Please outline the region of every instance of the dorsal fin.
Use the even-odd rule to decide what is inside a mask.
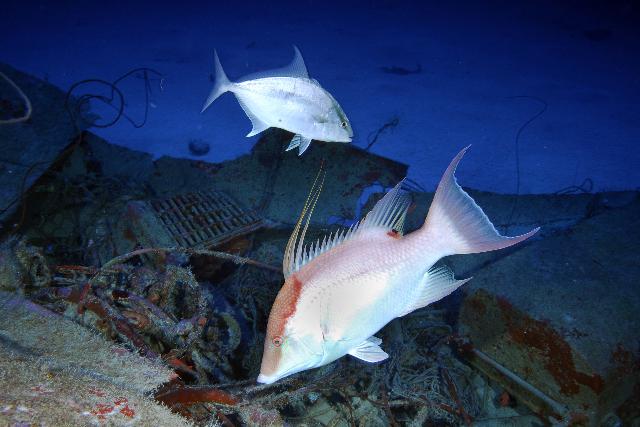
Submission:
[[[299,50],[294,44],[294,58],[290,64],[284,67],[260,72],[252,73],[241,78],[237,83],[264,78],[275,77],[295,77],[308,79],[309,75],[305,63]]]
[[[324,175],[319,186],[316,185],[320,172],[308,197],[300,217],[288,242],[283,263],[285,277],[297,270],[310,261],[321,254],[341,244],[366,230],[373,229],[384,231],[396,230],[398,236],[402,236],[407,210],[411,202],[410,197],[401,188],[403,181],[400,182],[381,199],[367,215],[364,219],[347,229],[338,230],[326,236],[320,241],[319,239],[305,248],[303,240],[309,223],[310,217],[324,182]],[[306,215],[306,222],[300,240],[297,239],[304,216]]]
[[[403,235],[403,228],[407,210],[411,202],[410,196],[401,189],[404,180],[402,180],[380,200],[376,204],[372,210],[367,214],[358,229],[371,228],[382,228],[388,231],[393,230],[397,231],[399,235]]]
[[[325,173],[322,166],[315,179],[307,199],[285,249],[283,261],[283,273],[286,279],[292,273],[301,267],[300,262],[302,257],[304,238],[309,225],[311,216],[323,187]],[[305,224],[300,235],[300,230],[304,220]]]

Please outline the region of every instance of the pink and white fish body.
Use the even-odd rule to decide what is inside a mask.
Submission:
[[[443,256],[484,252],[505,248],[525,240],[537,232],[538,228],[517,237],[501,236],[480,208],[455,180],[454,171],[468,147],[455,157],[443,175],[424,224],[418,231],[402,236],[402,228],[410,200],[401,189],[401,183],[383,197],[362,221],[347,231],[327,238],[308,247],[304,247],[303,241],[311,213],[317,201],[322,184],[314,186],[287,246],[283,263],[285,282],[277,296],[269,317],[261,369],[258,382],[271,383],[296,372],[325,365],[347,354],[368,362],[380,362],[389,356],[380,348],[381,340],[373,335],[390,321],[443,298],[470,279],[456,280],[447,267],[432,268]],[[298,240],[304,217],[306,223]]]

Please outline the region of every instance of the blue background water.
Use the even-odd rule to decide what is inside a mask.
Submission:
[[[553,1],[521,2],[411,2],[379,1],[347,2],[316,1],[282,2],[143,2],[132,5],[116,2],[4,2],[0,10],[0,60],[47,80],[65,90],[74,82],[88,78],[113,80],[134,67],[152,67],[165,75],[162,91],[154,81],[150,114],[144,127],[136,130],[125,120],[96,132],[117,144],[162,155],[189,157],[188,141],[195,138],[210,142],[212,150],[202,159],[219,162],[248,152],[257,138],[244,138],[252,126],[233,97],[227,94],[202,115],[199,111],[211,87],[212,51],[217,48],[224,68],[231,79],[248,73],[284,65],[292,59],[292,44],[299,45],[311,74],[338,99],[353,124],[356,145],[365,147],[374,132],[395,117],[399,125],[380,136],[371,151],[410,164],[409,176],[428,189],[433,188],[451,157],[464,145],[475,144],[458,178],[469,187],[509,193],[516,190],[516,133],[547,104],[547,110],[522,130],[519,141],[521,192],[547,193],[591,179],[595,190],[639,188],[640,184],[640,6],[634,1],[605,2]],[[144,81],[130,77],[121,85],[127,99],[127,114],[138,120],[143,119]],[[402,75],[387,71],[394,67],[412,71],[419,66],[420,73]],[[114,111],[96,106],[106,118]]]

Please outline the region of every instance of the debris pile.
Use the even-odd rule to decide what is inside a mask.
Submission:
[[[281,268],[284,249],[317,170],[324,161],[327,179],[307,235],[310,239],[351,223],[406,174],[407,166],[344,144],[315,143],[302,158],[285,150],[292,136],[282,131],[266,132],[250,154],[221,164],[165,157],[154,161],[149,155],[117,147],[86,131],[77,131],[63,110],[64,95],[57,93],[48,104],[35,95],[56,90],[14,71],[7,72],[33,102],[33,113],[27,121],[0,126],[7,148],[1,156],[19,152],[18,146],[29,146],[28,152],[48,155],[0,160],[21,170],[21,178],[1,181],[0,202],[3,206],[0,251],[0,380],[0,419],[9,423],[167,425],[495,425],[506,422],[531,426],[546,422],[636,418],[632,391],[637,385],[637,345],[620,341],[612,373],[626,372],[624,385],[605,373],[589,372],[580,361],[574,366],[581,379],[601,377],[604,390],[583,400],[581,381],[571,399],[564,399],[573,383],[546,381],[544,375],[557,373],[551,360],[585,351],[579,342],[583,327],[561,329],[544,309],[538,283],[553,282],[569,249],[554,259],[554,247],[570,242],[583,249],[577,271],[593,261],[603,274],[613,268],[602,255],[595,256],[583,239],[589,229],[601,238],[609,221],[620,225],[637,215],[637,194],[522,196],[516,214],[510,215],[513,197],[471,191],[498,227],[513,234],[537,224],[544,227],[538,242],[505,253],[448,259],[459,277],[476,276],[465,296],[459,291],[443,301],[392,322],[379,333],[390,356],[385,363],[370,365],[348,358],[265,385],[256,385],[268,313],[283,280]],[[406,226],[409,231],[422,223],[432,194],[415,191]],[[51,140],[34,134],[49,117],[58,117],[61,131],[46,134],[59,145],[38,151]],[[606,249],[619,261],[630,242]],[[559,405],[553,406],[530,397],[532,389]],[[536,366],[554,367],[528,372],[514,357]],[[514,289],[528,289],[526,298],[537,305],[527,307]],[[624,287],[631,308],[638,292]],[[534,341],[547,328],[551,342]],[[569,315],[578,318],[578,304],[573,304]],[[555,338],[559,329],[569,348]],[[597,341],[596,327],[589,329],[593,342]],[[610,299],[607,310],[616,310],[615,299]],[[622,282],[629,276],[615,275]]]

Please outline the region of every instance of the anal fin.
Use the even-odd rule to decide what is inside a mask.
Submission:
[[[382,340],[374,336],[372,336],[355,348],[348,352],[350,355],[366,362],[373,363],[382,361],[388,358],[389,356],[386,352],[381,349],[379,345],[382,343]]]
[[[263,121],[255,115],[247,105],[242,98],[236,95],[236,97],[240,105],[247,116],[251,120],[252,126],[252,130],[245,137],[250,137],[258,134],[271,127],[271,126]]]
[[[439,300],[447,296],[472,278],[456,280],[452,271],[446,266],[440,267],[433,267],[425,273],[416,290],[416,295],[405,308],[397,317],[401,317],[409,313]]]
[[[299,151],[298,155],[301,155],[309,146],[312,140],[312,139],[303,136],[299,134],[295,134],[285,151],[289,151],[299,146]]]
[[[299,147],[299,151],[298,155],[300,156],[301,155],[306,151],[310,144],[312,140],[311,138],[306,138],[308,137],[301,136],[301,142]]]

